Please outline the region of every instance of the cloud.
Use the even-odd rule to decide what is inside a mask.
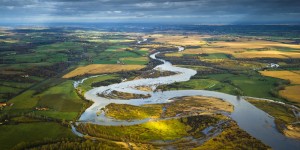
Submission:
[[[60,21],[69,20],[78,22],[95,21],[119,21],[152,22],[176,22],[193,23],[197,22],[202,23],[223,23],[246,22],[300,22],[300,0],[234,0],[125,0],[43,0],[0,0],[0,19],[5,20],[28,21],[32,20],[51,21]],[[43,18],[43,16],[47,16],[47,18]]]

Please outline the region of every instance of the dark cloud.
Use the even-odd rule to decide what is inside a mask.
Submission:
[[[84,22],[88,21],[93,22],[113,22],[117,21],[126,22],[172,22],[195,23],[239,23],[243,22],[254,23],[279,23],[300,22],[300,0],[0,0],[0,19],[4,21],[37,21],[44,22],[59,21]]]

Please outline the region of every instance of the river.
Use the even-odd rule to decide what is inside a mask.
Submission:
[[[141,86],[148,86],[155,90],[157,86],[180,82],[188,81],[193,76],[197,73],[195,70],[174,66],[170,62],[156,58],[157,53],[150,55],[150,59],[155,59],[164,63],[153,68],[156,70],[177,72],[177,74],[169,76],[154,78],[141,79],[123,82],[115,84],[95,88],[85,93],[85,98],[94,102],[94,104],[84,111],[77,123],[87,122],[92,124],[107,125],[131,125],[144,123],[151,120],[151,119],[129,121],[119,120],[107,117],[103,111],[100,110],[110,103],[123,104],[129,104],[138,106],[145,104],[152,104],[169,103],[171,98],[186,96],[207,96],[219,98],[230,103],[234,106],[234,111],[229,116],[236,121],[240,128],[244,130],[254,137],[260,140],[264,143],[272,147],[272,149],[284,150],[291,149],[300,149],[300,141],[289,138],[278,132],[275,126],[274,118],[263,111],[257,108],[242,98],[238,98],[235,96],[223,93],[203,90],[183,90],[150,92],[137,90],[136,87]],[[138,94],[150,94],[151,98],[141,99],[124,100],[118,99],[109,99],[97,96],[97,93],[102,93],[107,94],[114,90],[117,91]],[[178,51],[183,51],[184,47],[178,47]],[[99,114],[97,116],[97,112],[102,112]]]

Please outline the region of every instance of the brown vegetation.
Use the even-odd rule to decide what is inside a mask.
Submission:
[[[230,112],[234,111],[233,110],[233,106],[231,104],[220,99],[209,97],[195,96],[191,96],[193,97],[183,97],[172,99],[175,101],[173,102],[165,105],[166,109],[164,116],[165,117],[171,117],[180,115],[180,116],[184,115],[188,115],[192,113],[200,113],[200,114],[204,113],[208,114],[211,113],[215,113],[219,111]]]

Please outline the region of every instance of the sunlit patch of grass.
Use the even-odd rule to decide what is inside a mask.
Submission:
[[[162,112],[162,105],[156,104],[158,105],[150,105],[136,106],[124,104],[117,104],[111,103],[113,104],[110,104],[105,107],[106,115],[113,118],[121,120],[131,120],[138,119],[155,118],[159,118]]]

